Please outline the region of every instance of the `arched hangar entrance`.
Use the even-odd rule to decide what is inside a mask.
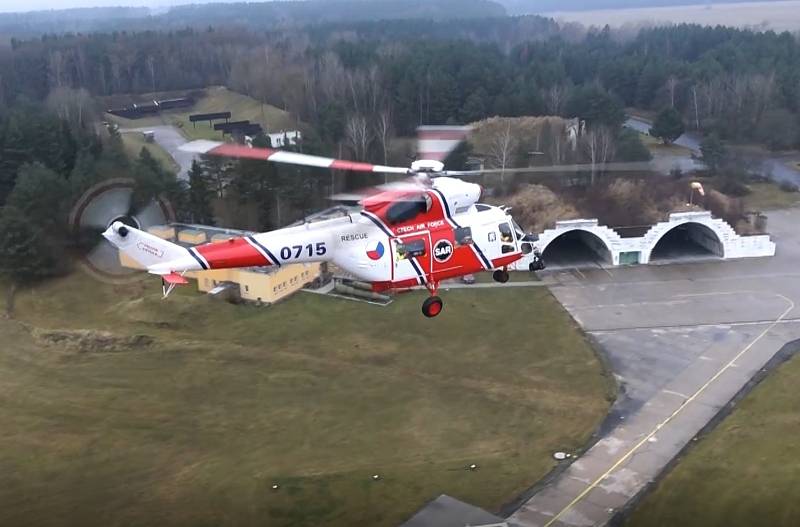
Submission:
[[[579,229],[574,229],[562,233],[549,242],[542,251],[542,257],[548,268],[552,269],[563,268],[594,268],[606,265],[611,265],[613,261],[611,251],[604,240],[590,231]]]
[[[695,261],[699,258],[725,258],[724,246],[718,234],[711,228],[701,223],[693,222],[687,222],[678,225],[665,232],[657,241],[650,251],[649,262],[669,262],[685,260]]]

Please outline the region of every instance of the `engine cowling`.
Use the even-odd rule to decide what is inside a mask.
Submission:
[[[473,205],[479,201],[482,193],[482,187],[478,184],[466,182],[462,180],[448,177],[440,177],[433,180],[433,188],[439,191],[445,199],[452,214],[456,214],[465,212]]]

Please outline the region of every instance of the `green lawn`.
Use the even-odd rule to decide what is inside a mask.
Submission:
[[[800,526],[800,501],[797,496],[800,485],[800,397],[797,387],[800,382],[800,359],[795,358],[782,366],[741,402],[729,417],[694,447],[643,501],[626,525],[633,527],[683,526],[713,527],[718,526]]]
[[[787,208],[797,206],[800,202],[800,192],[787,192],[781,189],[776,183],[754,183],[747,185],[752,192],[743,198],[744,205],[746,210],[766,210]]]
[[[158,160],[163,167],[174,172],[178,172],[180,168],[170,154],[155,142],[151,143],[146,142],[142,133],[136,132],[128,132],[121,135],[122,141],[128,156],[134,159],[137,158],[142,148],[146,148],[155,159]]]
[[[229,90],[224,87],[211,87],[206,90],[206,96],[198,101],[189,111],[169,111],[157,116],[133,120],[108,115],[107,117],[124,128],[138,128],[163,124],[172,124],[180,127],[188,139],[222,139],[221,133],[210,127],[208,122],[193,124],[189,122],[189,115],[193,114],[226,111],[232,112],[232,121],[249,120],[255,123],[260,123],[266,131],[273,132],[296,129],[298,125],[296,121],[289,113],[270,105],[263,105],[258,101],[245,95]]]
[[[640,138],[644,144],[654,155],[660,153],[678,156],[679,155],[689,157],[692,155],[692,150],[688,148],[673,143],[671,144],[664,144],[663,141],[648,134],[639,133]]]
[[[542,477],[553,466],[552,451],[579,449],[606,413],[614,389],[578,328],[545,288],[446,291],[444,314],[431,321],[418,312],[423,292],[402,295],[387,308],[301,293],[271,308],[234,306],[209,300],[187,288],[162,302],[154,280],[128,286],[105,286],[78,274],[20,294],[16,322],[0,321],[4,344],[0,358],[0,525],[145,525],[394,526],[439,493],[447,493],[493,510]],[[53,345],[37,328],[106,330],[119,336],[150,335],[154,345],[103,353],[89,346]],[[480,465],[477,471],[464,470],[470,462]]]

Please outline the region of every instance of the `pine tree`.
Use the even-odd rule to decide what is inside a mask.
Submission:
[[[13,316],[15,293],[20,286],[30,284],[56,273],[59,268],[59,261],[41,230],[35,228],[23,212],[15,207],[6,206],[0,218],[0,275],[6,279],[9,285],[9,289],[6,296],[6,316]]]
[[[681,114],[673,108],[668,108],[659,113],[650,130],[650,135],[658,138],[662,140],[664,144],[670,144],[680,137],[684,133],[685,128]]]
[[[194,160],[188,174],[189,178],[189,194],[188,205],[189,213],[193,222],[209,225],[214,225],[212,202],[215,192],[211,187],[209,179],[198,161]]]

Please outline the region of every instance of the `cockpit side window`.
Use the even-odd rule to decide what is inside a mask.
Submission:
[[[418,215],[429,211],[432,203],[431,198],[426,194],[421,194],[401,201],[397,201],[391,204],[388,209],[386,214],[386,218],[389,224],[396,224],[403,223],[412,219]]]
[[[406,240],[402,242],[398,242],[396,246],[396,256],[397,260],[402,260],[415,257],[424,256],[426,253],[426,245],[424,239],[417,239],[415,240]]]
[[[501,246],[501,250],[503,254],[511,253],[515,251],[516,247],[514,233],[511,227],[508,223],[501,223],[498,227],[500,234]]]
[[[468,245],[473,243],[472,231],[470,227],[462,227],[454,230],[454,234],[457,245]]]
[[[514,237],[513,232],[510,226],[506,223],[501,223],[499,226],[499,230],[501,237],[501,243],[514,243]]]

